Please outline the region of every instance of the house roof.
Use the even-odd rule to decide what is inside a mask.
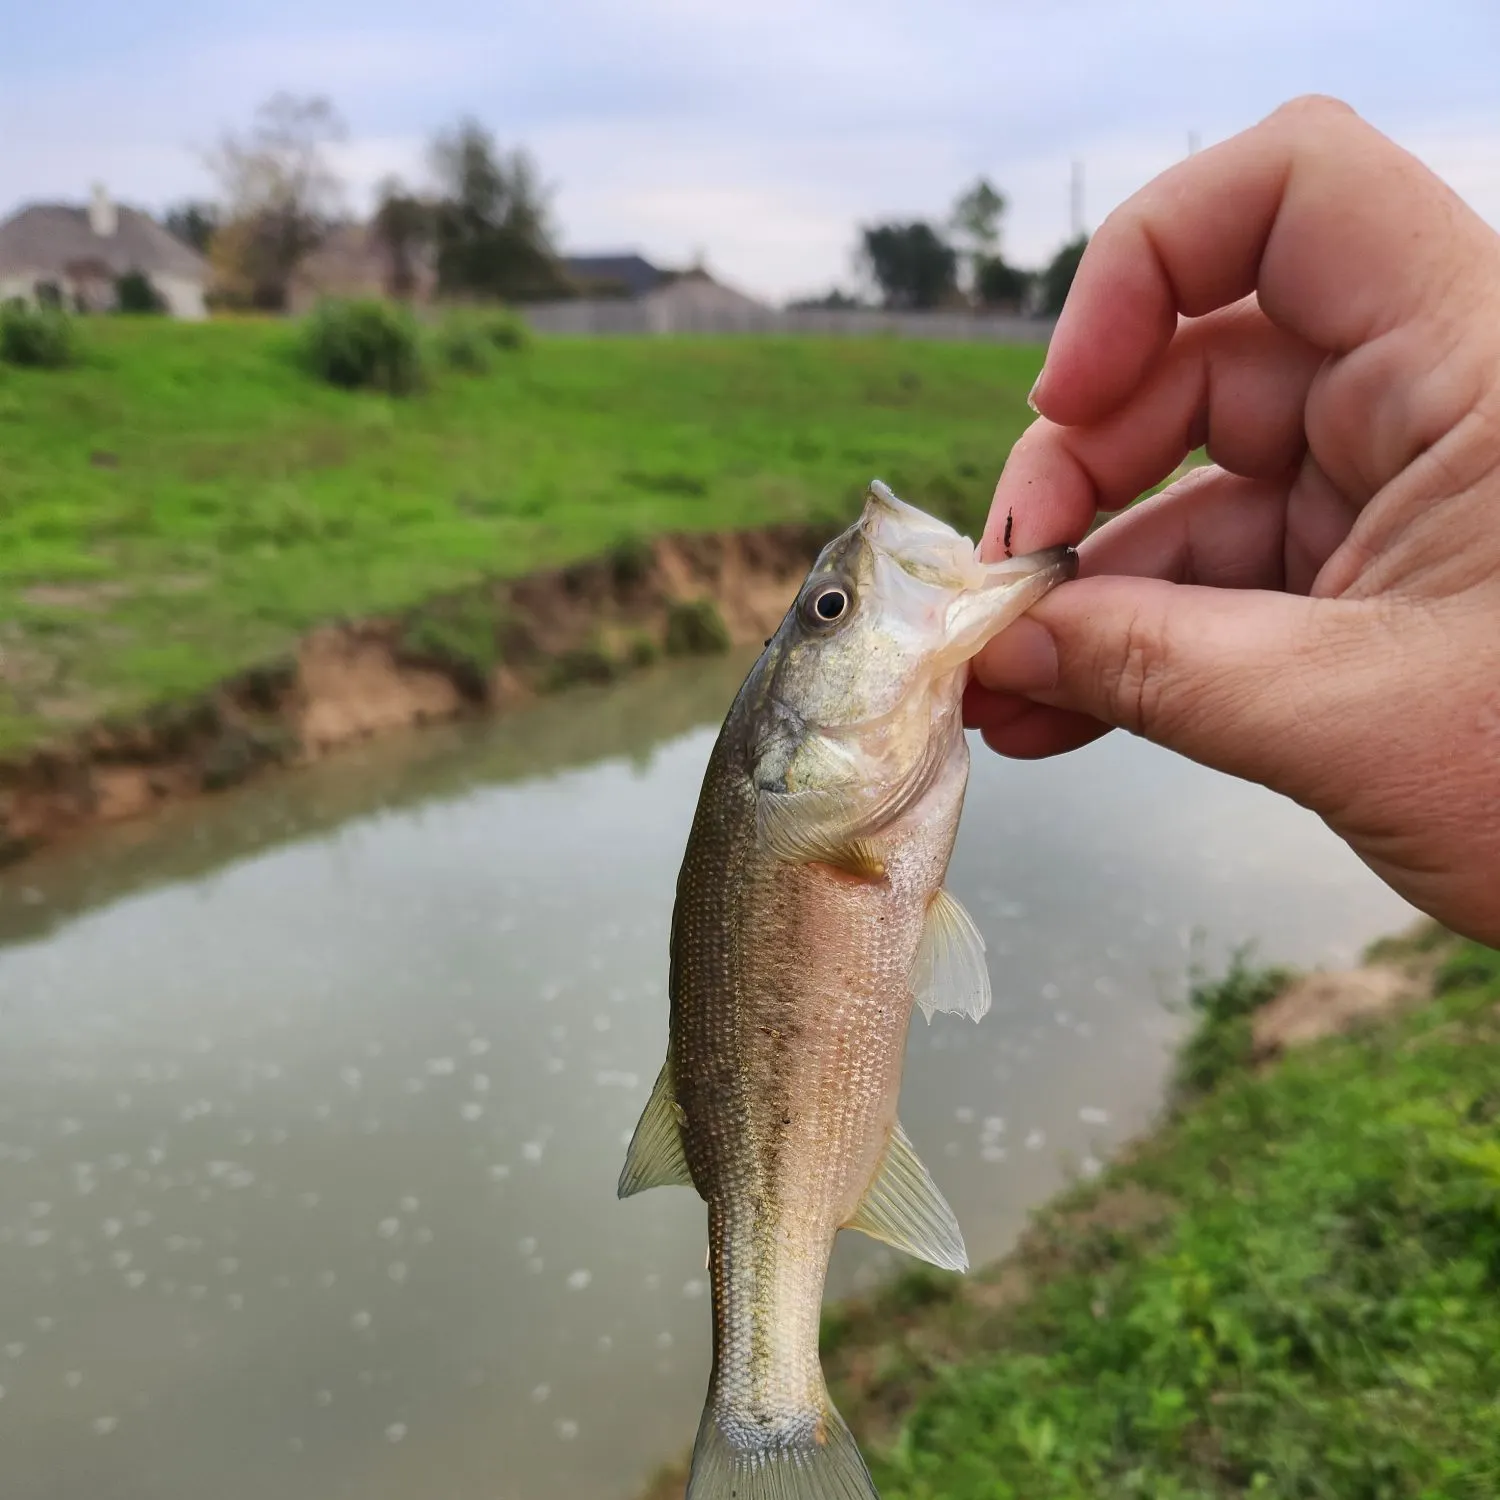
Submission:
[[[624,286],[631,296],[644,296],[670,278],[671,274],[656,266],[637,253],[627,253],[563,256],[561,262],[568,275],[581,282],[607,282]]]
[[[119,205],[115,233],[104,237],[93,232],[87,208],[38,203],[24,208],[0,223],[0,272],[33,272],[62,274],[66,267],[82,262],[101,264],[117,276],[136,270],[202,280],[209,274],[206,260],[141,211]]]
[[[672,307],[678,315],[711,319],[749,315],[767,311],[767,305],[718,281],[704,272],[688,272],[649,294],[648,303]]]

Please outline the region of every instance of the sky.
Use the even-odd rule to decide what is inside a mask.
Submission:
[[[1031,0],[422,0],[269,0],[234,8],[182,0],[79,0],[51,6],[0,0],[0,214],[26,201],[83,201],[96,180],[120,200],[151,209],[214,190],[202,157],[226,131],[246,128],[258,104],[277,90],[328,96],[349,128],[338,155],[351,211],[367,212],[375,182],[392,170],[420,183],[432,134],[470,114],[508,148],[525,147],[549,185],[558,244],[570,252],[634,249],[669,265],[698,257],[730,284],[771,299],[854,286],[858,226],[890,218],[945,218],[956,195],[982,173],[1008,196],[1003,250],[1017,264],[1042,264],[1070,234],[1070,163],[1082,162],[1085,227],[1186,152],[1193,133],[1204,146],[1246,127],[1287,99],[1309,91],[1338,95],[1426,162],[1500,228],[1500,0]]]

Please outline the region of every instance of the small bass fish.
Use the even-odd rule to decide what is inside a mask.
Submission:
[[[671,938],[669,1053],[630,1144],[617,1191],[622,1198],[660,1184],[691,1184],[707,1203],[714,1332],[711,1383],[693,1454],[688,1500],[859,1500],[876,1494],[853,1437],[830,1401],[819,1362],[818,1330],[826,1271],[836,1232],[851,1227],[947,1270],[968,1268],[957,1222],[896,1119],[903,1059],[912,1006],[982,1017],[991,1000],[982,940],[972,919],[943,887],[969,773],[960,702],[971,656],[1056,584],[1076,575],[1076,553],[1064,546],[984,565],[969,540],[873,483],[858,521],[825,548],[731,707],[710,758],[677,886]]]

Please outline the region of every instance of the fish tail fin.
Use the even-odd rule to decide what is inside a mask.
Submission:
[[[783,1424],[769,1431],[747,1421],[726,1422],[712,1400],[704,1410],[693,1453],[685,1500],[880,1500],[852,1433],[826,1396],[823,1409],[791,1424]]]

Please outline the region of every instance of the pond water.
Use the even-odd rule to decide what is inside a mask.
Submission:
[[[606,691],[576,693],[497,723],[417,734],[55,851],[0,875],[0,1484],[7,1500],[602,1500],[624,1496],[692,1439],[709,1358],[703,1208],[688,1189],[614,1200],[623,1147],[664,1052],[666,947],[673,883],[714,729],[748,662],[740,658],[655,673]],[[1195,953],[1214,964],[1247,938],[1268,958],[1336,965],[1411,916],[1313,817],[1263,792],[1117,735],[1051,764],[1002,763],[979,748],[950,884],[986,933],[997,1003],[981,1026],[949,1015],[914,1024],[901,1109],[906,1126],[953,1205],[976,1260],[1004,1252],[1036,1204],[1150,1122],[1182,1020],[1174,1009]],[[831,1291],[856,1289],[896,1267],[894,1255],[847,1234],[836,1252]]]

